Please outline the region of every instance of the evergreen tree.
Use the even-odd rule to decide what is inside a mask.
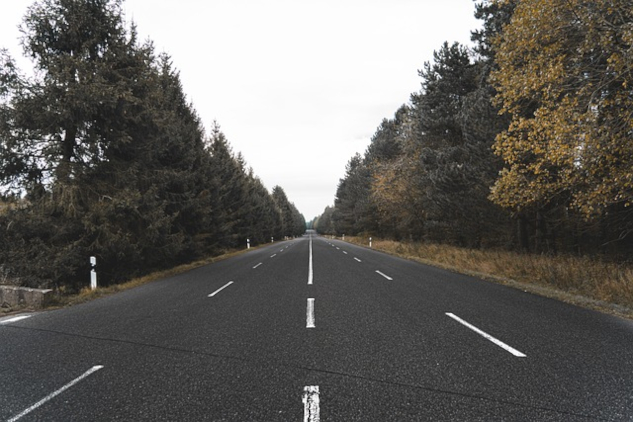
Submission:
[[[328,205],[324,210],[324,212],[314,220],[313,227],[318,233],[328,235],[332,235],[336,234],[334,223],[332,218],[335,208]]]
[[[491,233],[498,221],[499,214],[488,200],[488,188],[491,181],[490,170],[494,171],[494,158],[490,150],[492,139],[471,132],[473,118],[480,109],[486,110],[487,98],[480,95],[478,67],[471,60],[468,50],[456,43],[450,46],[446,42],[439,51],[434,54],[434,62],[425,64],[424,70],[419,72],[423,79],[421,92],[411,96],[417,124],[415,142],[419,159],[416,166],[415,177],[420,191],[424,192],[422,207],[427,215],[426,234],[439,241],[447,241],[463,245],[481,245],[485,238],[490,242]]]
[[[353,235],[372,230],[374,218],[373,207],[370,197],[372,177],[370,169],[360,154],[356,154],[349,161],[346,167],[346,175],[341,179],[337,188],[335,202],[335,210],[332,217],[335,229],[338,234],[346,234]]]
[[[221,131],[218,124],[214,123],[211,134],[209,149],[211,168],[218,182],[219,189],[218,196],[214,199],[219,206],[214,211],[216,220],[221,223],[216,236],[221,244],[233,247],[244,242],[248,235],[248,223],[245,219],[247,214],[248,180],[245,173],[243,159],[235,157],[226,137]]]
[[[246,172],[243,158],[232,153],[228,142],[216,124],[206,147],[203,128],[196,113],[184,94],[180,78],[167,55],[156,57],[152,44],[138,45],[134,28],[125,30],[120,0],[42,0],[28,9],[23,25],[25,51],[32,57],[38,71],[33,79],[23,77],[6,51],[0,53],[0,180],[3,198],[13,197],[21,206],[0,215],[0,241],[9,247],[0,249],[0,265],[5,273],[27,285],[81,288],[89,271],[88,256],[98,256],[100,284],[114,283],[157,268],[162,268],[243,244],[249,235],[260,241],[280,232],[281,218],[277,205],[258,179]],[[298,226],[297,209],[290,207],[293,231]]]
[[[284,190],[279,186],[275,186],[272,192],[272,196],[276,204],[281,216],[282,224],[281,238],[286,237],[301,236],[305,231],[305,220],[293,203],[289,202]]]
[[[282,221],[276,202],[260,180],[250,172],[249,177],[250,191],[249,200],[251,203],[251,212],[249,213],[250,221],[250,227],[248,231],[248,238],[254,243],[265,243],[270,241],[271,237],[280,237]]]

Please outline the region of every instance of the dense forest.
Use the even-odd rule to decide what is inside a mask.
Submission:
[[[365,153],[351,158],[339,183],[334,205],[310,223],[323,234],[371,235],[400,240],[429,241],[474,248],[497,248],[538,253],[596,254],[613,259],[629,259],[633,250],[633,12],[630,0],[476,0],[475,15],[482,23],[481,29],[472,32],[472,47],[445,42],[419,72],[422,87],[388,119],[381,121]]]
[[[35,66],[34,76],[26,77],[5,50],[0,51],[0,274],[0,282],[78,291],[89,282],[89,256],[97,256],[100,285],[106,285],[237,247],[244,248],[248,238],[252,245],[305,233],[305,220],[279,185],[270,193],[238,154],[234,153],[217,123],[207,135],[192,104],[187,101],[178,72],[167,54],[156,54],[151,41],[139,43],[134,25],[128,28],[122,12],[122,0],[40,0],[27,10],[22,24],[24,50]]]

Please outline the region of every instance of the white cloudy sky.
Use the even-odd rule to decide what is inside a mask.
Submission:
[[[241,152],[268,189],[279,184],[307,219],[311,219],[333,202],[337,185],[351,156],[366,149],[375,130],[383,118],[389,117],[421,87],[417,71],[445,41],[470,44],[470,32],[481,25],[474,17],[474,0],[125,0],[123,5],[128,21],[136,21],[141,39],[152,38],[158,50],[169,53],[180,72],[184,88],[208,129],[216,119],[236,152]],[[0,0],[0,47],[8,48],[16,58],[21,55],[18,26],[31,0]],[[22,67],[31,66],[25,60]]]

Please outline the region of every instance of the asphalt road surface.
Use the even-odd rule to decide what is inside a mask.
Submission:
[[[314,236],[276,243],[223,261],[92,302],[60,310],[0,318],[0,421],[463,421],[633,421],[633,323],[469,277],[395,258],[369,249]]]

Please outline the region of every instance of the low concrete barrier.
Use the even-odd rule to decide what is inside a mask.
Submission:
[[[21,287],[0,285],[0,307],[5,308],[26,307],[35,309],[39,309],[46,305],[51,296],[52,289],[37,289]]]

